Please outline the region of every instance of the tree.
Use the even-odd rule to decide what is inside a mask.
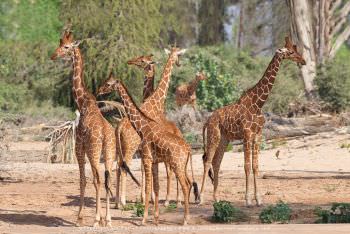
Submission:
[[[307,65],[302,67],[301,71],[305,86],[305,91],[310,97],[315,89],[314,84],[314,79],[316,75],[316,69],[317,65],[321,64],[329,58],[333,58],[336,53],[344,42],[350,37],[350,25],[346,25],[350,11],[350,1],[342,0],[315,0],[311,1],[299,0],[288,0],[291,14],[291,32],[294,40],[298,42],[299,45],[302,49],[302,53],[306,61]]]
[[[201,5],[199,11],[199,15],[200,31],[198,41],[200,45],[211,45],[223,42],[224,38],[223,18],[225,13],[224,0],[202,0]]]

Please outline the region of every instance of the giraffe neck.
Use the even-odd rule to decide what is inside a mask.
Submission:
[[[84,103],[89,95],[85,95],[89,93],[88,92],[85,86],[83,78],[83,61],[81,53],[79,48],[75,48],[74,50],[73,63],[73,84],[72,89],[74,98],[80,112],[82,112],[82,108],[84,104]]]
[[[158,113],[164,113],[165,111],[165,101],[167,94],[172,71],[175,60],[174,56],[176,52],[175,51],[170,54],[166,64],[163,70],[162,77],[157,88],[156,89],[151,95],[149,98],[154,100],[152,107],[156,109]]]
[[[146,71],[145,77],[144,80],[143,99],[143,103],[154,91],[154,80],[155,70],[153,65],[152,64],[150,70]]]
[[[196,77],[196,78],[189,83],[188,90],[188,92],[191,96],[194,92],[195,93],[196,90],[199,83],[200,79]]]
[[[143,126],[148,125],[151,120],[142,113],[133,100],[125,87],[122,83],[118,82],[115,86],[115,90],[119,93],[120,99],[121,97],[126,112],[128,116],[130,122],[134,128],[141,137],[145,135],[146,132],[150,130],[151,129],[147,129],[143,128]]]
[[[267,100],[270,93],[273,87],[277,73],[278,73],[283,56],[280,52],[276,52],[273,58],[267,68],[263,76],[256,85],[249,90],[248,91],[245,96],[253,97],[252,98],[252,103],[250,104],[255,104],[261,109]]]

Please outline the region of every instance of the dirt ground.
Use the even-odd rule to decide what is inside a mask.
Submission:
[[[18,142],[10,145],[10,151],[21,150],[21,157],[28,158],[28,162],[8,157],[0,162],[0,233],[65,233],[74,231],[80,233],[104,232],[129,233],[231,233],[235,231],[242,233],[293,233],[297,232],[312,233],[317,230],[321,233],[334,233],[335,229],[342,233],[348,233],[350,226],[346,225],[318,225],[312,224],[317,218],[314,213],[315,206],[328,207],[334,202],[350,202],[350,152],[346,145],[350,143],[350,135],[341,130],[337,132],[325,133],[312,136],[284,141],[275,141],[269,144],[268,149],[261,152],[260,161],[260,182],[264,203],[263,207],[245,208],[244,203],[244,194],[245,188],[243,164],[243,152],[229,152],[225,154],[220,173],[219,198],[230,201],[245,212],[250,217],[248,221],[233,225],[215,224],[211,222],[212,209],[212,184],[208,181],[206,187],[206,203],[201,206],[194,204],[192,195],[190,208],[191,218],[188,227],[180,226],[183,216],[183,209],[166,209],[161,206],[160,225],[156,228],[152,223],[152,214],[148,226],[139,228],[141,218],[135,217],[133,211],[123,211],[111,208],[113,229],[100,228],[96,229],[90,228],[93,222],[95,205],[95,193],[91,180],[92,176],[89,164],[86,165],[87,169],[88,183],[86,193],[85,227],[75,227],[79,200],[79,174],[77,165],[59,164],[49,164],[41,162],[34,162],[28,157],[38,157],[33,151],[42,152],[45,148],[45,143],[30,142]],[[293,210],[291,224],[285,225],[259,225],[258,213],[267,205],[276,203],[280,200],[287,202]],[[134,201],[140,197],[140,189],[128,178],[128,200]],[[193,155],[196,181],[200,184],[203,169],[200,155]],[[160,166],[161,190],[160,197],[164,200],[166,189],[165,170],[164,165]],[[139,178],[140,160],[134,159],[131,168]],[[173,199],[176,193],[176,183],[173,182]],[[313,225],[293,225],[295,224],[311,224]],[[275,157],[278,150],[279,156]]]

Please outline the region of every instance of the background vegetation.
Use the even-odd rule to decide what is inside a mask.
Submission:
[[[111,70],[123,79],[136,100],[140,102],[142,91],[142,73],[136,69],[126,65],[126,61],[135,56],[152,53],[160,64],[157,69],[158,80],[166,58],[163,48],[175,43],[179,46],[189,48],[188,52],[182,59],[182,67],[175,68],[167,104],[169,109],[174,108],[174,92],[176,85],[194,79],[196,71],[204,70],[209,79],[201,83],[197,92],[199,107],[211,111],[238,99],[243,90],[255,84],[264,72],[276,48],[283,45],[283,36],[289,32],[288,17],[283,17],[288,11],[288,6],[280,1],[272,1],[272,12],[265,12],[267,1],[259,0],[245,1],[246,20],[244,21],[245,33],[239,38],[237,16],[230,15],[228,9],[241,1],[225,1],[221,0],[209,1],[202,0],[205,4],[198,0],[126,0],[122,1],[90,0],[2,0],[0,6],[0,110],[4,112],[54,116],[62,112],[70,113],[75,107],[71,92],[71,67],[69,63],[50,61],[49,56],[57,46],[62,28],[69,19],[72,23],[75,38],[84,41],[81,45],[85,63],[85,82],[93,94]],[[319,97],[337,111],[345,110],[350,106],[349,61],[349,47],[345,44],[333,60],[326,61],[318,72],[316,81]],[[305,99],[299,68],[291,62],[284,62],[265,110],[277,113],[286,113],[290,102]],[[265,26],[271,29],[267,40]],[[272,19],[269,25],[265,24],[267,19]],[[227,26],[231,19],[233,23]]]

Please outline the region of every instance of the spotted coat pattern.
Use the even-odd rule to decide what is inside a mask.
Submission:
[[[55,59],[59,57],[73,62],[73,77],[72,81],[73,85],[72,89],[74,98],[80,112],[80,118],[76,133],[76,155],[79,167],[80,175],[80,205],[78,215],[78,223],[80,226],[83,222],[83,217],[84,199],[86,183],[85,168],[85,153],[90,162],[93,174],[93,182],[96,192],[96,213],[94,226],[103,225],[111,226],[111,218],[109,209],[110,189],[110,181],[108,175],[106,178],[106,214],[105,219],[107,223],[105,225],[101,216],[101,196],[100,192],[102,184],[101,183],[102,176],[99,167],[101,154],[103,154],[106,173],[111,174],[112,166],[115,156],[115,141],[114,128],[110,125],[108,121],[104,119],[97,106],[95,97],[86,89],[83,78],[83,59],[79,48],[78,47],[79,42],[74,42],[71,32],[65,31],[60,41],[60,45],[55,51],[51,58]]]
[[[190,82],[191,83],[179,85],[176,89],[175,94],[175,98],[177,106],[182,106],[187,104],[192,106],[194,110],[196,106],[196,98],[197,100],[196,94],[196,90],[198,85],[201,80],[205,80],[206,76],[201,72],[199,72],[198,74],[197,72],[195,79]]]
[[[220,166],[225,150],[229,142],[235,140],[243,140],[244,150],[244,167],[246,178],[246,194],[245,198],[247,206],[251,206],[252,202],[250,188],[251,167],[253,169],[254,189],[255,199],[258,205],[262,205],[257,179],[259,170],[258,167],[258,156],[262,135],[262,131],[265,120],[262,112],[262,108],[265,103],[272,88],[281,63],[283,59],[289,59],[305,66],[305,61],[298,52],[296,47],[287,36],[285,46],[277,50],[272,60],[268,66],[263,76],[256,85],[245,92],[237,102],[214,111],[203,127],[203,142],[208,144],[204,144],[204,153],[203,157],[204,171],[201,190],[200,201],[202,204],[204,200],[205,181],[208,173],[212,177],[214,188],[214,200],[217,200],[216,196],[218,184],[218,178]],[[205,131],[207,128],[207,137],[205,137]]]

